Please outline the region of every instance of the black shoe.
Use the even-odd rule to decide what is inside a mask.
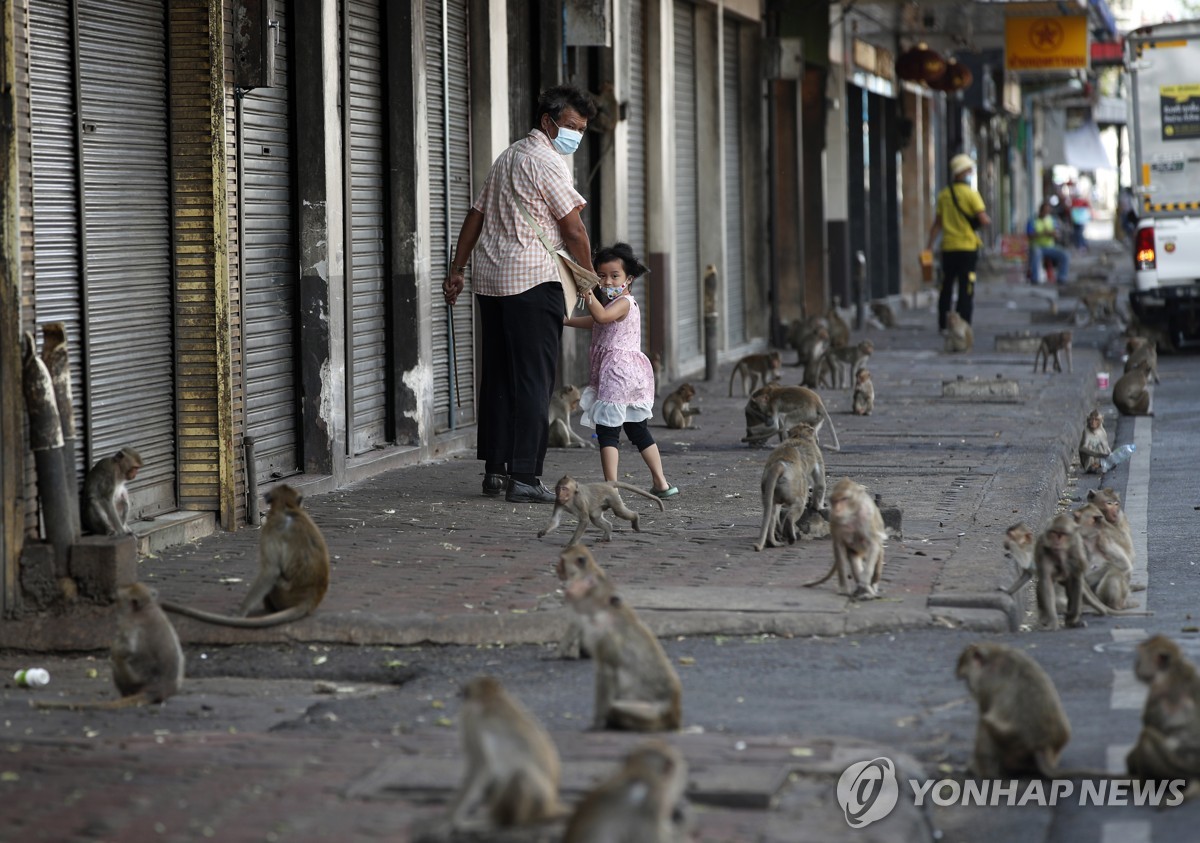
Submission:
[[[482,485],[482,493],[487,496],[495,497],[505,491],[508,479],[506,475],[497,473],[486,473]]]
[[[516,503],[544,503],[553,504],[556,499],[553,492],[540,483],[536,486],[509,479],[507,488],[506,501]]]

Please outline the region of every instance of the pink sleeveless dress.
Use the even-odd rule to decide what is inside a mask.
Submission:
[[[627,422],[639,422],[653,417],[654,377],[651,362],[641,351],[640,309],[636,299],[627,295],[630,310],[624,319],[606,324],[594,324],[590,355],[589,384],[582,393],[580,405],[584,412],[581,421],[584,426],[594,428],[597,424],[617,428]]]

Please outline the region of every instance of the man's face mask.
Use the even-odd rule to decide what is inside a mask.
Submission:
[[[558,129],[557,136],[552,139],[552,144],[556,151],[565,156],[573,154],[578,148],[583,137],[583,133],[572,129],[560,126],[552,120]]]

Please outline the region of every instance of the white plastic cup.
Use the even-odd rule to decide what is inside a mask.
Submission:
[[[1097,372],[1096,381],[1097,388],[1103,390],[1109,388],[1109,372]]]
[[[43,687],[49,684],[50,676],[47,670],[40,668],[31,668],[27,669],[19,670],[14,673],[14,679],[19,687],[23,687],[32,688]]]

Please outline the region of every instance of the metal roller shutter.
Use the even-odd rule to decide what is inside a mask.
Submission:
[[[89,385],[88,404],[91,414],[90,449],[93,456],[105,455],[128,443],[137,448],[146,463],[130,490],[134,514],[174,509],[176,501],[176,463],[173,338],[173,284],[170,237],[165,6],[163,0],[77,0],[79,42],[80,118],[83,124],[84,228],[86,240]]]
[[[741,119],[739,33],[738,25],[727,19],[724,23],[724,60],[723,73],[725,112],[724,117],[725,139],[725,201],[726,257],[725,299],[727,346],[735,346],[746,342],[746,332],[742,188]]]
[[[38,323],[61,321],[66,323],[73,385],[77,408],[86,392],[82,364],[84,344],[82,294],[80,274],[79,201],[74,88],[74,63],[68,0],[38,0],[29,9],[31,49],[30,82],[34,220],[34,261],[36,277],[35,312]],[[81,487],[85,470],[86,416],[76,410],[77,439],[74,460]]]
[[[275,58],[275,87],[250,90],[243,99],[243,204],[243,286],[246,328],[245,365],[247,415],[246,433],[255,438],[257,475],[261,482],[299,472],[296,352],[297,273],[290,138],[286,3],[275,3],[275,17],[280,21]]]
[[[386,273],[385,232],[385,170],[381,24],[378,0],[349,0],[346,15],[347,30],[344,40],[344,90],[349,106],[342,111],[347,117],[348,182],[345,190],[349,205],[347,216],[349,303],[347,362],[351,373],[349,379],[350,455],[361,454],[383,444],[387,438],[387,326],[384,289]]]
[[[676,0],[674,8],[674,111],[675,242],[675,280],[676,322],[678,342],[677,352],[681,361],[701,354],[700,324],[703,304],[698,255],[698,220],[697,157],[694,10],[690,3]]]
[[[624,93],[626,98],[627,176],[627,240],[644,264],[648,260],[645,231],[646,227],[645,199],[646,195],[645,99],[644,0],[627,0],[625,11],[626,33],[625,42],[628,46],[628,82]],[[648,279],[644,278],[634,284],[633,295],[642,307],[641,327],[643,348],[647,345],[649,325],[648,304]]]
[[[429,146],[429,177],[431,248],[430,268],[435,290],[440,289],[460,227],[472,201],[470,177],[470,146],[469,53],[466,0],[425,0],[426,92]],[[475,390],[472,285],[468,274],[466,286],[455,309],[452,343],[447,325],[449,309],[439,295],[432,296],[433,371],[435,428],[440,431],[475,422]],[[451,364],[451,344],[456,364]],[[450,132],[445,131],[448,116]]]

